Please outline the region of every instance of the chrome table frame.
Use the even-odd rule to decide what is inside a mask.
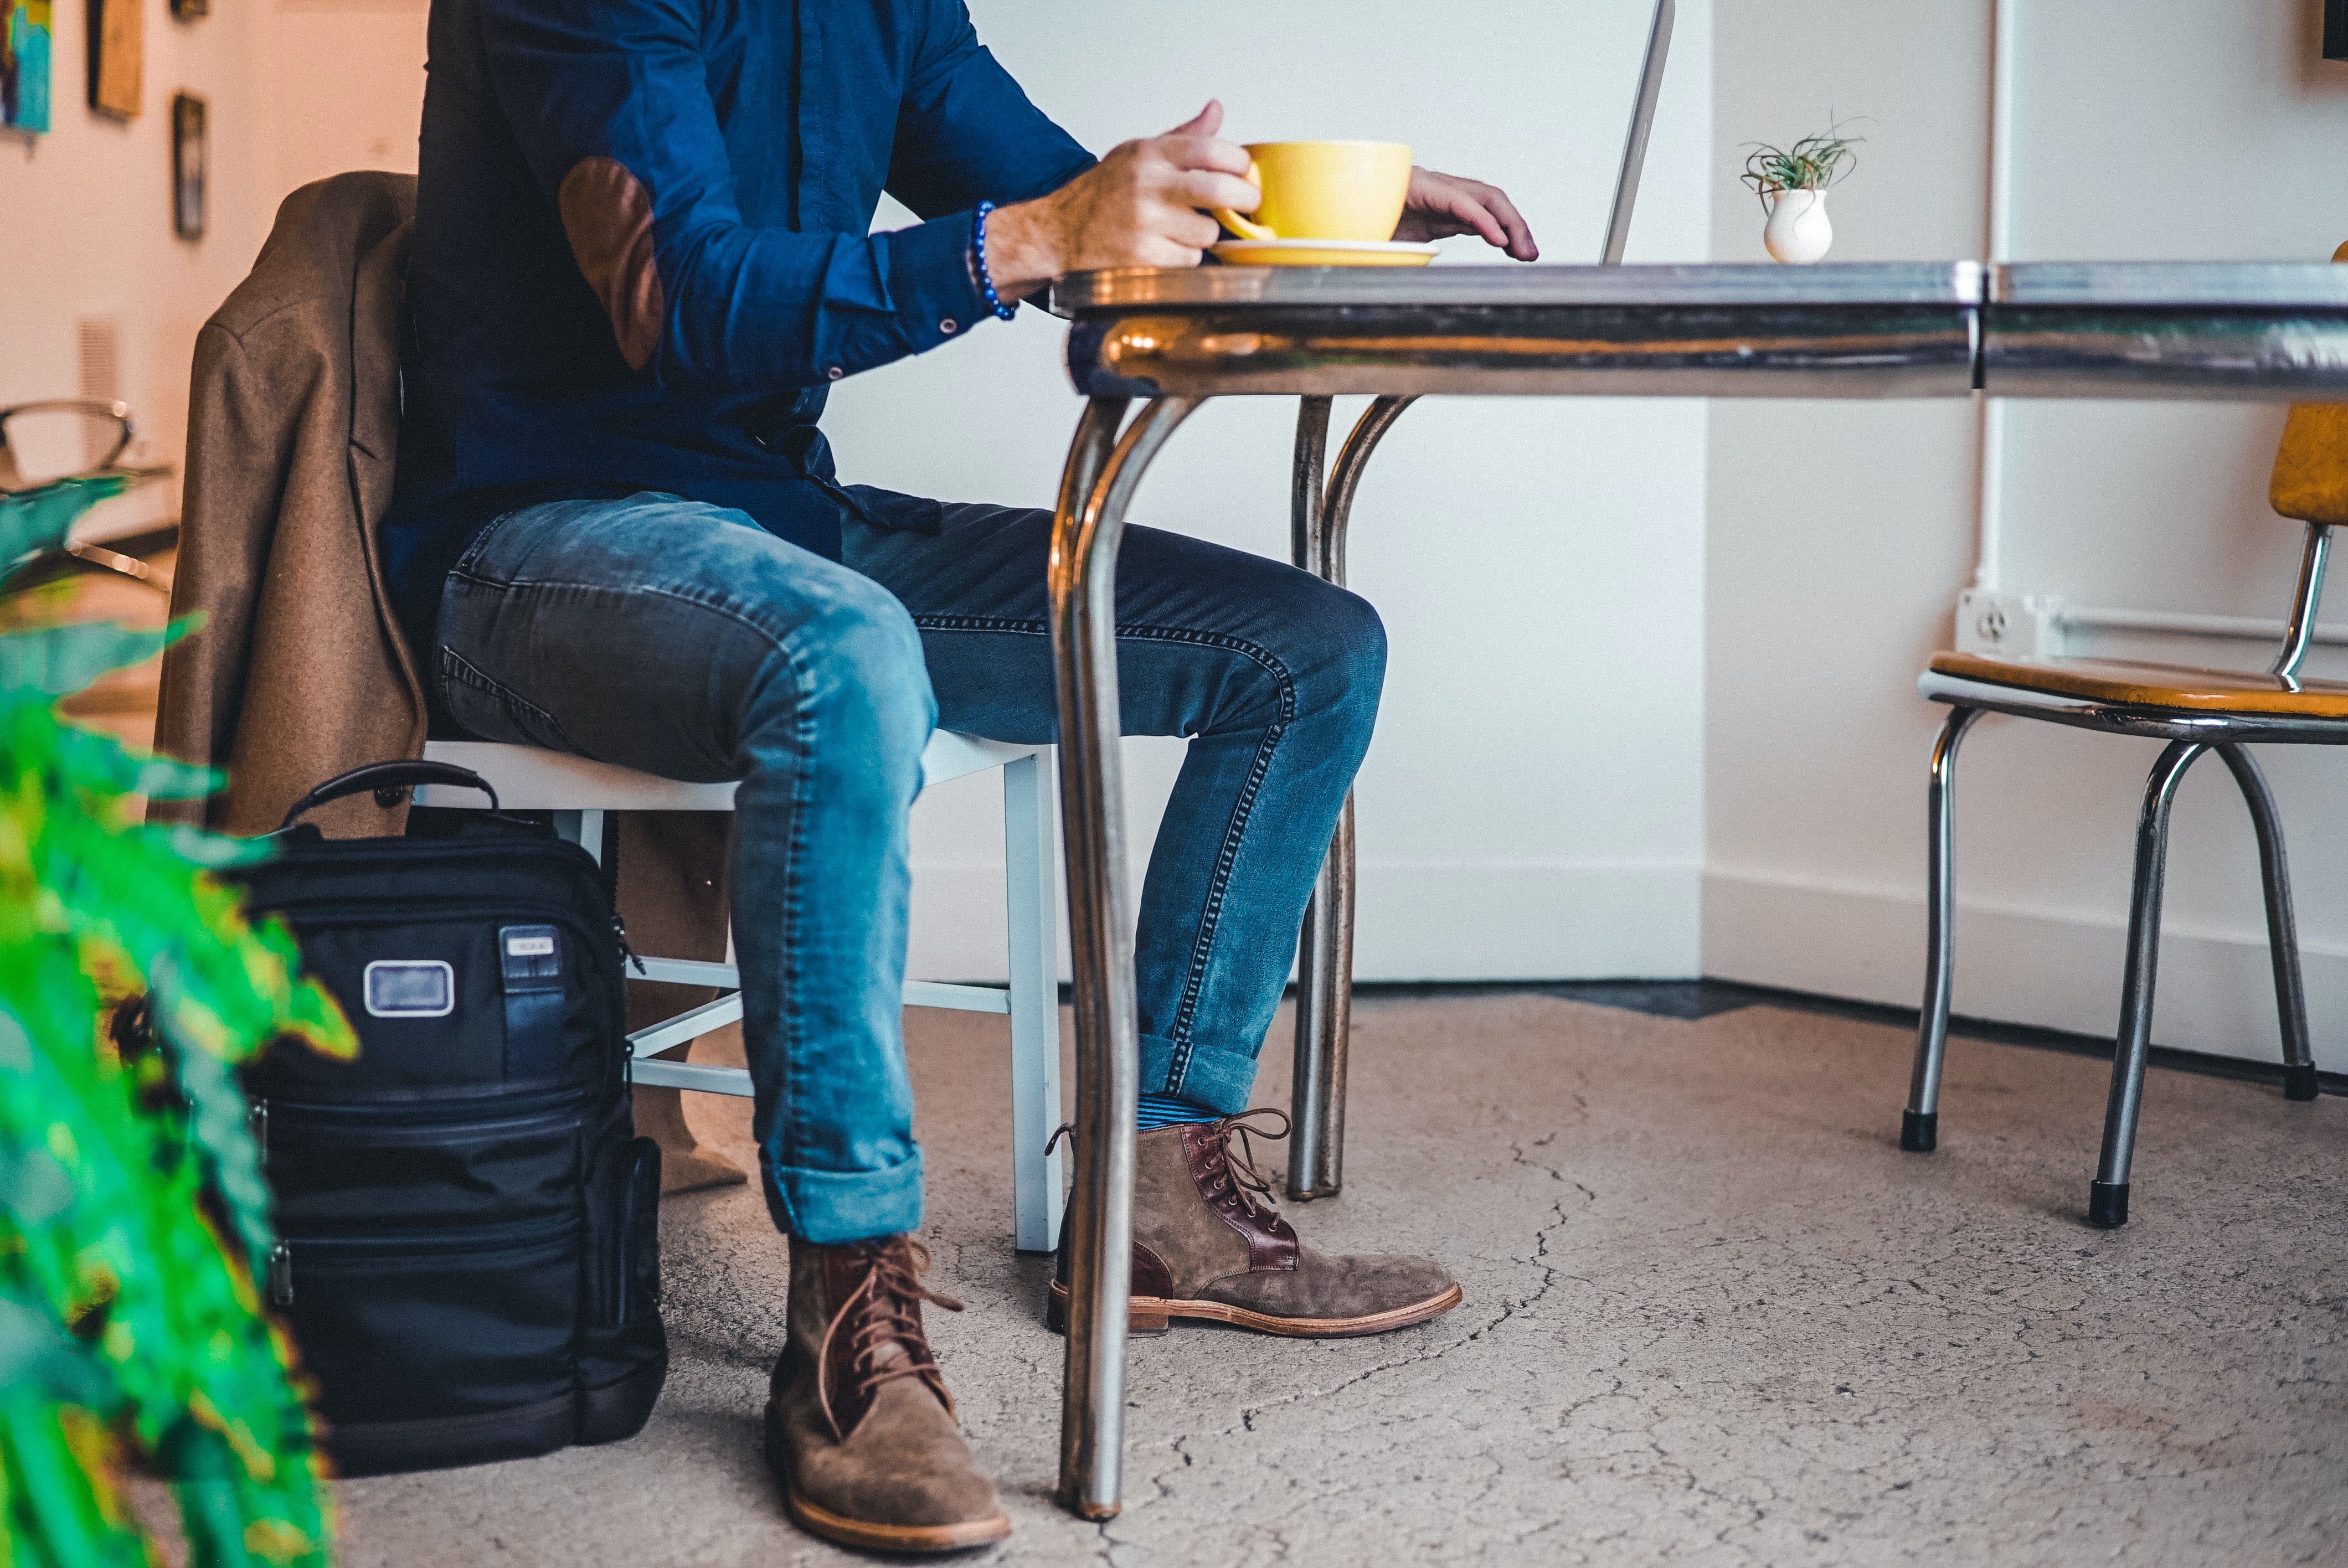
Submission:
[[[2348,269],[2320,264],[2075,263],[1995,266],[1962,261],[1816,266],[1447,267],[1421,271],[1213,268],[1081,273],[1055,284],[1049,308],[1072,321],[1066,358],[1076,389],[1088,398],[1063,474],[1048,568],[1077,1032],[1068,1336],[1060,1499],[1081,1516],[1104,1519],[1118,1512],[1138,1063],[1114,641],[1114,580],[1126,511],[1148,466],[1189,413],[1213,395],[1301,396],[1292,490],[1292,550],[1297,565],[1343,584],[1349,512],[1370,455],[1410,403],[1423,395],[1909,397],[1972,395],[2348,400]],[[1310,1199],[1340,1190],[1354,891],[1354,815],[1349,798],[1318,879],[1302,935],[1290,1194]],[[1375,396],[1324,476],[1331,397]]]

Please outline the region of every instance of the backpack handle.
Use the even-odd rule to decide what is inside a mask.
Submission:
[[[396,803],[397,791],[423,784],[443,784],[478,790],[488,796],[490,811],[500,810],[498,794],[488,781],[471,770],[452,764],[421,760],[379,762],[345,773],[313,788],[290,807],[279,831],[292,827],[299,817],[314,807],[365,791],[375,791],[379,803],[386,807]]]

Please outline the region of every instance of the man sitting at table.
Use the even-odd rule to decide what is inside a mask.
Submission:
[[[767,1412],[767,1449],[796,1520],[839,1542],[905,1552],[973,1546],[1008,1532],[994,1489],[966,1448],[922,1329],[920,1225],[923,1178],[899,1028],[908,901],[908,816],[932,727],[1048,743],[1056,726],[1045,585],[1048,511],[930,500],[840,482],[818,423],[829,383],[964,335],[1060,273],[1112,266],[1193,266],[1218,232],[1201,207],[1253,208],[1246,152],[1217,137],[1220,108],[1096,160],[1032,105],[977,39],[961,1],[435,0],[405,359],[405,419],[386,552],[394,598],[426,661],[444,723],[679,779],[737,780],[734,919],[765,1194],[791,1247],[786,1337]],[[1262,1201],[1266,1183],[1232,1149],[1318,865],[1372,731],[1385,659],[1382,625],[1365,602],[1288,565],[1138,528],[1127,533],[1118,576],[1117,672],[1128,733],[1192,737],[1147,872],[1137,948],[1143,1095],[1134,1286],[1172,1311],[1303,1337],[1381,1332],[1448,1311],[1461,1292],[1432,1262],[1316,1254]],[[1414,169],[1402,239],[1474,232],[1521,260],[1536,254],[1523,220],[1493,187]],[[889,233],[867,232],[884,188],[926,220]]]

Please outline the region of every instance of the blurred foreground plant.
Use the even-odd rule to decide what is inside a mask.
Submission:
[[[140,822],[138,797],[196,799],[217,786],[210,771],[130,754],[109,737],[61,721],[55,703],[106,671],[148,659],[192,626],[147,633],[111,624],[53,624],[57,595],[0,593],[0,1563],[39,1568],[150,1563],[160,1559],[123,1494],[125,1472],[146,1470],[171,1485],[192,1566],[324,1563],[331,1542],[330,1501],[287,1339],[259,1307],[272,1235],[266,1191],[236,1069],[283,1034],[340,1055],[356,1044],[333,997],[297,975],[298,952],[280,923],[248,924],[238,896],[205,871],[254,852],[238,840]],[[0,579],[57,546],[77,514],[122,484],[103,476],[0,497]]]

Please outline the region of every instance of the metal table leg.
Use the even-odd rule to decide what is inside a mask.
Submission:
[[[1292,1104],[1293,1129],[1286,1191],[1299,1202],[1336,1194],[1342,1188],[1344,1104],[1355,899],[1354,804],[1348,793],[1301,930]],[[1353,426],[1324,487],[1322,477],[1331,403],[1327,396],[1305,396],[1300,408],[1292,491],[1292,547],[1294,564],[1335,585],[1344,586],[1346,529],[1362,472],[1379,441],[1415,397],[1378,397]]]
[[[1077,1047],[1069,1284],[1060,1500],[1082,1518],[1108,1519],[1120,1509],[1123,1383],[1128,1309],[1138,1065],[1133,948],[1117,745],[1120,725],[1115,651],[1115,575],[1126,507],[1154,455],[1200,400],[1169,397],[1148,403],[1119,438],[1128,398],[1095,397],[1081,420],[1066,467],[1056,507],[1048,573],[1059,720],[1059,759],[1069,898]]]

